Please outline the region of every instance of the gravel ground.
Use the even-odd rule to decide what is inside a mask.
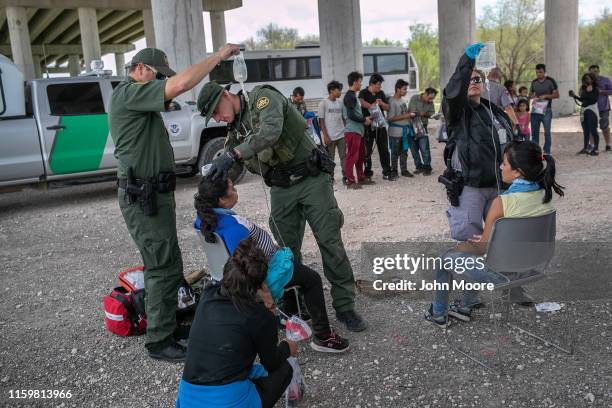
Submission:
[[[0,343],[0,405],[8,407],[172,407],[183,367],[150,360],[144,352],[143,337],[121,338],[104,331],[102,298],[115,283],[118,271],[142,262],[119,213],[113,182],[49,190],[31,189],[0,195]],[[429,295],[360,293],[357,306],[370,324],[365,333],[348,333],[331,315],[332,323],[351,340],[352,351],[340,356],[321,355],[303,346],[299,357],[308,387],[303,407],[612,407],[612,365],[610,275],[600,272],[592,290],[583,290],[580,297],[564,296],[546,283],[537,287],[536,300],[553,300],[564,304],[564,310],[571,311],[577,352],[570,356],[534,341],[516,331],[501,330],[496,338],[490,307],[478,311],[474,323],[455,326],[446,334],[421,319]],[[360,191],[347,191],[336,183],[336,197],[345,215],[344,240],[352,262],[358,265],[362,241],[448,240],[445,194],[436,180],[443,146],[433,142],[434,176],[383,182],[378,171],[375,185]],[[581,135],[575,133],[575,123],[556,121],[553,151],[558,160],[559,181],[568,188],[566,197],[555,202],[558,212],[558,237],[565,241],[609,241],[612,222],[609,206],[612,154],[602,154],[596,158],[573,155],[580,147]],[[177,189],[177,225],[186,271],[200,269],[206,261],[190,225],[193,218],[192,199],[198,180],[181,180]],[[241,200],[236,210],[265,227],[268,212],[259,178],[248,175],[238,188]],[[514,319],[548,337],[563,331],[563,314],[535,316],[532,310],[516,309]],[[450,349],[447,339],[498,366],[497,344],[501,343],[503,366],[508,374],[497,376]],[[36,400],[10,399],[10,389],[71,390],[72,399]],[[321,272],[320,260],[313,237],[308,230],[304,245],[305,261]],[[584,268],[581,282],[592,282],[596,268]],[[372,275],[356,267],[357,278],[373,279]],[[600,267],[609,272],[609,262]]]

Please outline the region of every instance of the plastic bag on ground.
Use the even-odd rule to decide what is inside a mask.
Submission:
[[[542,302],[544,303],[539,303],[535,305],[536,311],[542,313],[559,311],[559,310],[564,306],[556,302]]]
[[[293,374],[291,382],[287,388],[285,393],[285,397],[286,407],[296,407],[298,402],[303,398],[306,388],[299,364],[294,356],[287,359],[293,370]]]

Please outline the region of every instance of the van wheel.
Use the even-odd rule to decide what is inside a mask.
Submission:
[[[207,164],[211,163],[213,159],[223,154],[225,139],[224,137],[217,137],[209,140],[201,149],[197,165],[197,172],[199,173],[202,167]],[[244,176],[246,172],[246,169],[243,163],[237,163],[229,170],[229,176],[234,184],[238,184]]]

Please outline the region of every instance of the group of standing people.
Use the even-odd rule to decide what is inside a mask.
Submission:
[[[498,104],[494,96],[490,97],[493,102],[503,107],[513,121],[518,131],[518,137],[522,140],[531,140],[539,144],[540,127],[544,126],[544,154],[551,154],[552,100],[559,98],[558,83],[546,73],[546,67],[543,63],[535,66],[536,77],[531,83],[529,88],[521,85],[517,94],[514,80],[506,80],[503,87],[507,89],[504,96]],[[580,119],[583,132],[583,147],[577,154],[595,156],[599,154],[599,142],[598,125],[604,137],[605,143],[605,151],[612,150],[610,143],[610,104],[609,97],[612,93],[612,81],[607,77],[600,75],[600,67],[595,64],[590,66],[588,72],[582,76],[580,90],[576,93],[570,90],[569,94],[580,107]],[[507,107],[513,107],[513,114]],[[495,75],[495,69],[490,74]],[[494,78],[489,77],[492,83]]]
[[[571,89],[568,94],[573,98],[580,107],[580,118],[583,131],[583,148],[576,154],[585,154],[593,156],[598,155],[599,147],[599,142],[598,123],[604,137],[605,143],[605,151],[612,150],[610,143],[610,127],[609,123],[610,109],[610,104],[609,97],[612,93],[612,81],[607,77],[600,75],[600,69],[598,65],[590,65],[589,72],[584,74],[581,79],[581,84],[578,95]]]
[[[404,101],[409,83],[401,78],[396,82],[394,95],[389,99],[382,90],[383,76],[375,73],[370,77],[368,86],[362,89],[363,74],[355,71],[348,74],[347,80],[349,88],[341,101],[342,84],[335,80],[328,83],[328,97],[321,101],[318,108],[319,122],[323,143],[333,161],[337,150],[342,168],[343,182],[349,189],[360,189],[364,185],[376,184],[373,180],[372,157],[375,145],[378,152],[383,180],[394,181],[400,176],[411,177],[415,176],[407,169],[407,150],[411,151],[416,169],[414,174],[431,175],[431,158],[427,128],[428,120],[435,112],[433,101],[437,93],[436,89],[428,88],[422,94],[413,95],[408,104]]]

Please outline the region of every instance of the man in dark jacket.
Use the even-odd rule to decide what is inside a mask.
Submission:
[[[459,241],[478,240],[483,231],[484,221],[491,204],[500,193],[502,186],[500,167],[503,160],[503,146],[512,138],[512,129],[511,120],[501,108],[481,97],[482,93],[486,94],[485,76],[475,68],[475,59],[484,45],[477,43],[467,47],[447,85],[444,90],[442,106],[447,123],[449,138],[444,154],[445,162],[456,172],[459,183],[463,186],[458,197],[458,205],[450,205],[447,214],[452,238]],[[530,302],[528,298],[519,287],[511,295],[513,302]]]

